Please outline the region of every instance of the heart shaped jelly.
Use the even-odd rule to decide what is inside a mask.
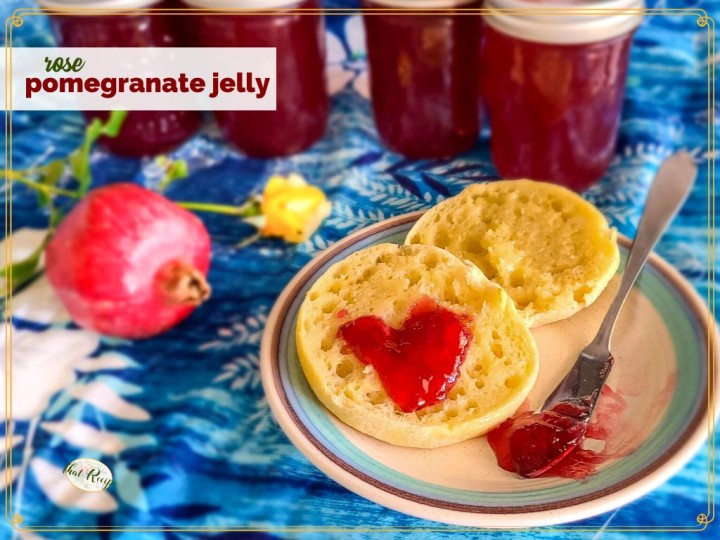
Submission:
[[[467,318],[440,307],[435,302],[421,302],[412,311],[400,329],[392,328],[380,318],[375,316],[364,316],[342,325],[339,331],[347,346],[359,360],[374,367],[388,396],[405,412],[412,412],[444,400],[447,394],[457,381],[460,367],[466,356],[472,336],[471,332],[464,322]]]

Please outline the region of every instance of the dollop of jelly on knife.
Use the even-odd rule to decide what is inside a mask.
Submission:
[[[487,439],[497,458],[499,466],[511,472],[515,472],[521,476],[530,478],[539,476],[553,468],[581,444],[586,435],[591,412],[591,408],[579,402],[562,401],[556,404],[549,410],[538,413],[525,412],[507,420],[488,434]]]
[[[468,317],[459,315],[429,300],[423,300],[414,306],[401,328],[394,329],[377,316],[364,316],[344,324],[339,328],[339,333],[349,349],[359,360],[374,367],[388,396],[405,412],[413,412],[444,400],[458,379],[460,367],[465,358],[473,336],[468,326]]]

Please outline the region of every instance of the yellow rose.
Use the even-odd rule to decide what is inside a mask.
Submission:
[[[292,174],[287,177],[276,175],[271,177],[268,181],[262,196],[261,209],[264,219],[264,224],[260,232],[262,236],[275,237],[280,237],[289,242],[299,243],[308,239],[330,213],[331,205],[322,190],[315,186],[309,185],[300,175]]]

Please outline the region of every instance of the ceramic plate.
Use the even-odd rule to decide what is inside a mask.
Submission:
[[[587,441],[587,450],[602,457],[595,473],[581,480],[558,477],[522,479],[499,468],[484,436],[433,451],[403,448],[378,441],[341,423],[319,403],[305,380],[296,350],[294,332],[296,315],[307,290],[330,265],[363,248],[382,242],[402,243],[420,212],[388,220],[357,232],[315,257],[288,285],[272,310],[263,340],[261,366],[265,392],[275,416],[290,439],[315,465],[343,486],[372,501],[410,515],[451,524],[488,527],[549,525],[582,519],[614,509],[645,494],[666,480],[694,455],[708,434],[708,310],[690,285],[662,259],[653,255],[626,302],[612,338],[616,362],[609,378],[609,393],[601,399],[594,419],[606,435],[603,440]],[[618,283],[617,275],[597,302],[569,319],[533,330],[540,354],[540,373],[528,400],[531,408],[538,407],[575,361],[578,353],[596,332]],[[621,238],[621,252],[625,255],[630,242]]]

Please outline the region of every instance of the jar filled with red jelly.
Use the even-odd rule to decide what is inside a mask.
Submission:
[[[283,0],[184,0],[189,7],[237,10],[239,14],[198,15],[192,25],[195,45],[211,47],[276,47],[277,85],[276,111],[215,111],[216,120],[226,139],[249,156],[266,158],[289,155],[305,150],[321,138],[327,125],[329,102],[325,76],[325,39],[322,13],[300,11],[320,8],[320,0],[287,1]]]
[[[51,24],[59,46],[66,47],[164,47],[183,46],[181,17],[140,11],[131,14],[113,13],[114,9],[121,10],[151,8],[174,8],[181,4],[172,0],[161,2],[153,0],[40,0],[42,7],[64,9],[75,8],[108,10],[108,14],[79,15],[75,13],[51,14]],[[190,138],[199,129],[202,119],[201,113],[196,111],[129,111],[118,135],[113,138],[102,137],[99,142],[116,154],[129,157],[138,157],[167,152],[175,148]],[[85,111],[84,116],[88,122],[97,117],[104,119],[110,115],[107,111]]]
[[[464,0],[363,0],[363,8],[375,8],[373,12],[364,11],[372,106],[379,135],[384,144],[392,150],[411,158],[447,158],[469,150],[477,141],[480,125],[480,115],[478,97],[478,64],[477,51],[480,46],[481,16],[476,12],[461,12],[462,8],[481,8],[482,1]],[[426,13],[430,9],[443,9],[443,13]],[[423,10],[425,14],[412,14],[412,10]]]
[[[631,44],[634,32],[642,20],[643,0],[558,0],[547,2],[528,0],[488,0],[485,7],[518,9],[523,11],[497,12],[485,17],[481,58],[481,88],[490,122],[492,158],[499,172],[505,178],[525,177],[557,183],[578,191],[583,191],[603,176],[613,158],[623,105]],[[564,12],[531,12],[533,8],[566,8]]]

